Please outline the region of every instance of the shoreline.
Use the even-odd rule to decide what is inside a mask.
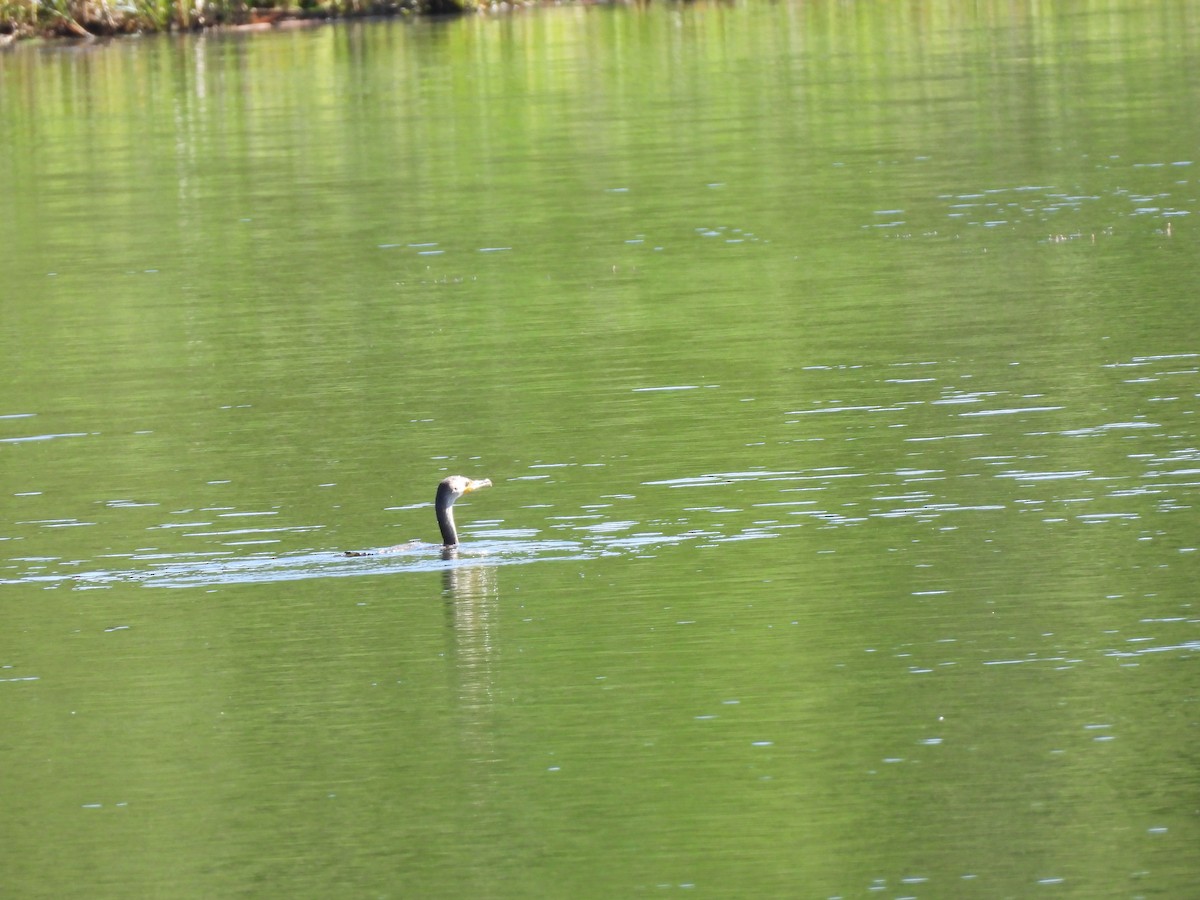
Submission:
[[[225,0],[205,4],[199,10],[185,0],[175,0],[168,9],[140,0],[119,12],[104,4],[78,0],[64,5],[65,11],[49,8],[39,3],[31,20],[0,19],[0,50],[30,41],[84,41],[125,36],[214,32],[258,32],[313,27],[330,22],[372,18],[458,16],[472,13],[509,12],[533,5],[527,2],[488,2],[484,0],[399,0],[363,3],[359,0],[333,0],[318,6],[255,7]]]

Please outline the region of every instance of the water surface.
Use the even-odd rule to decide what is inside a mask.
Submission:
[[[1033,15],[1008,3],[918,10],[884,3],[554,9],[455,21],[354,23],[304,31],[18,48],[0,55],[5,273],[0,402],[0,788],[8,801],[0,864],[13,896],[613,896],[684,891],[711,896],[1186,896],[1196,883],[1196,701],[1200,350],[1195,304],[1198,104],[1188,78],[1200,28],[1190,4],[1110,2]],[[433,544],[357,559],[341,552],[437,538],[430,502],[438,479],[456,471],[496,482],[457,507],[463,546],[450,558]]]

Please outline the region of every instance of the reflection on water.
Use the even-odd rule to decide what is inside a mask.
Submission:
[[[485,763],[497,759],[493,708],[497,701],[494,669],[498,664],[500,615],[498,605],[501,600],[496,568],[476,559],[443,570],[442,579],[444,596],[452,641],[451,660],[458,687],[459,708],[462,716],[461,734],[471,759]],[[451,558],[458,558],[458,552],[449,548],[442,553]]]
[[[684,890],[715,896],[1022,896],[1047,890],[1185,896],[1195,883],[1194,756],[1200,359],[1195,318],[1197,93],[1189,79],[1200,20],[1184,0],[1105,0],[1054,10],[1028,4],[760,3],[572,7],[431,23],[361,23],[247,38],[213,35],[0,53],[0,157],[10,165],[0,232],[7,254],[0,424],[0,691],[9,828],[0,844],[4,888],[15,896],[241,895],[267,883],[278,896],[613,897]],[[458,553],[425,542],[355,559],[341,552],[437,538],[427,500],[437,479],[452,471],[486,471],[497,482],[486,503],[464,504]]]

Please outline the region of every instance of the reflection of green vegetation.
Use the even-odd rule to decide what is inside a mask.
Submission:
[[[470,517],[563,540],[627,522],[626,533],[737,533],[802,522],[771,540],[687,543],[650,554],[497,568],[493,608],[448,600],[437,572],[188,590],[5,583],[0,611],[1,794],[10,799],[0,858],[7,895],[176,896],[626,896],[691,883],[708,896],[860,895],[869,887],[952,895],[965,873],[983,896],[1023,896],[1037,877],[1071,877],[1075,896],[1102,895],[1138,872],[1142,891],[1184,894],[1197,824],[1183,807],[1195,774],[1188,621],[1196,567],[1194,497],[1185,449],[1195,445],[1194,361],[1104,369],[1138,355],[1191,348],[1197,247],[1182,216],[1171,240],[1129,198],[1194,209],[1197,133],[1186,5],[1110,2],[1021,18],[1029,4],[790,3],[752,9],[585,10],[439,23],[374,23],[267,36],[115,42],[94,52],[11,53],[1,58],[4,277],[0,416],[0,437],[79,435],[0,445],[4,573],[150,569],[153,554],[291,552],[433,537],[425,502],[444,469],[508,479]],[[664,487],[666,478],[746,471],[804,471],[807,479]],[[972,391],[1048,411],[979,418],[951,402]],[[1085,479],[1013,482],[1006,470],[1093,472]],[[1049,229],[1098,232],[1096,242],[1045,243]],[[1141,516],[1078,524],[1071,509]],[[1107,423],[1145,426],[1086,436],[1065,433]],[[875,211],[902,208],[904,225],[884,230]],[[1161,652],[1116,658],[1147,636]],[[1052,193],[1087,198],[1052,212]]]

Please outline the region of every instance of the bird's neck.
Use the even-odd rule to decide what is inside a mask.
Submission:
[[[437,519],[444,546],[455,546],[458,542],[452,506],[439,504],[436,509],[437,515]]]

